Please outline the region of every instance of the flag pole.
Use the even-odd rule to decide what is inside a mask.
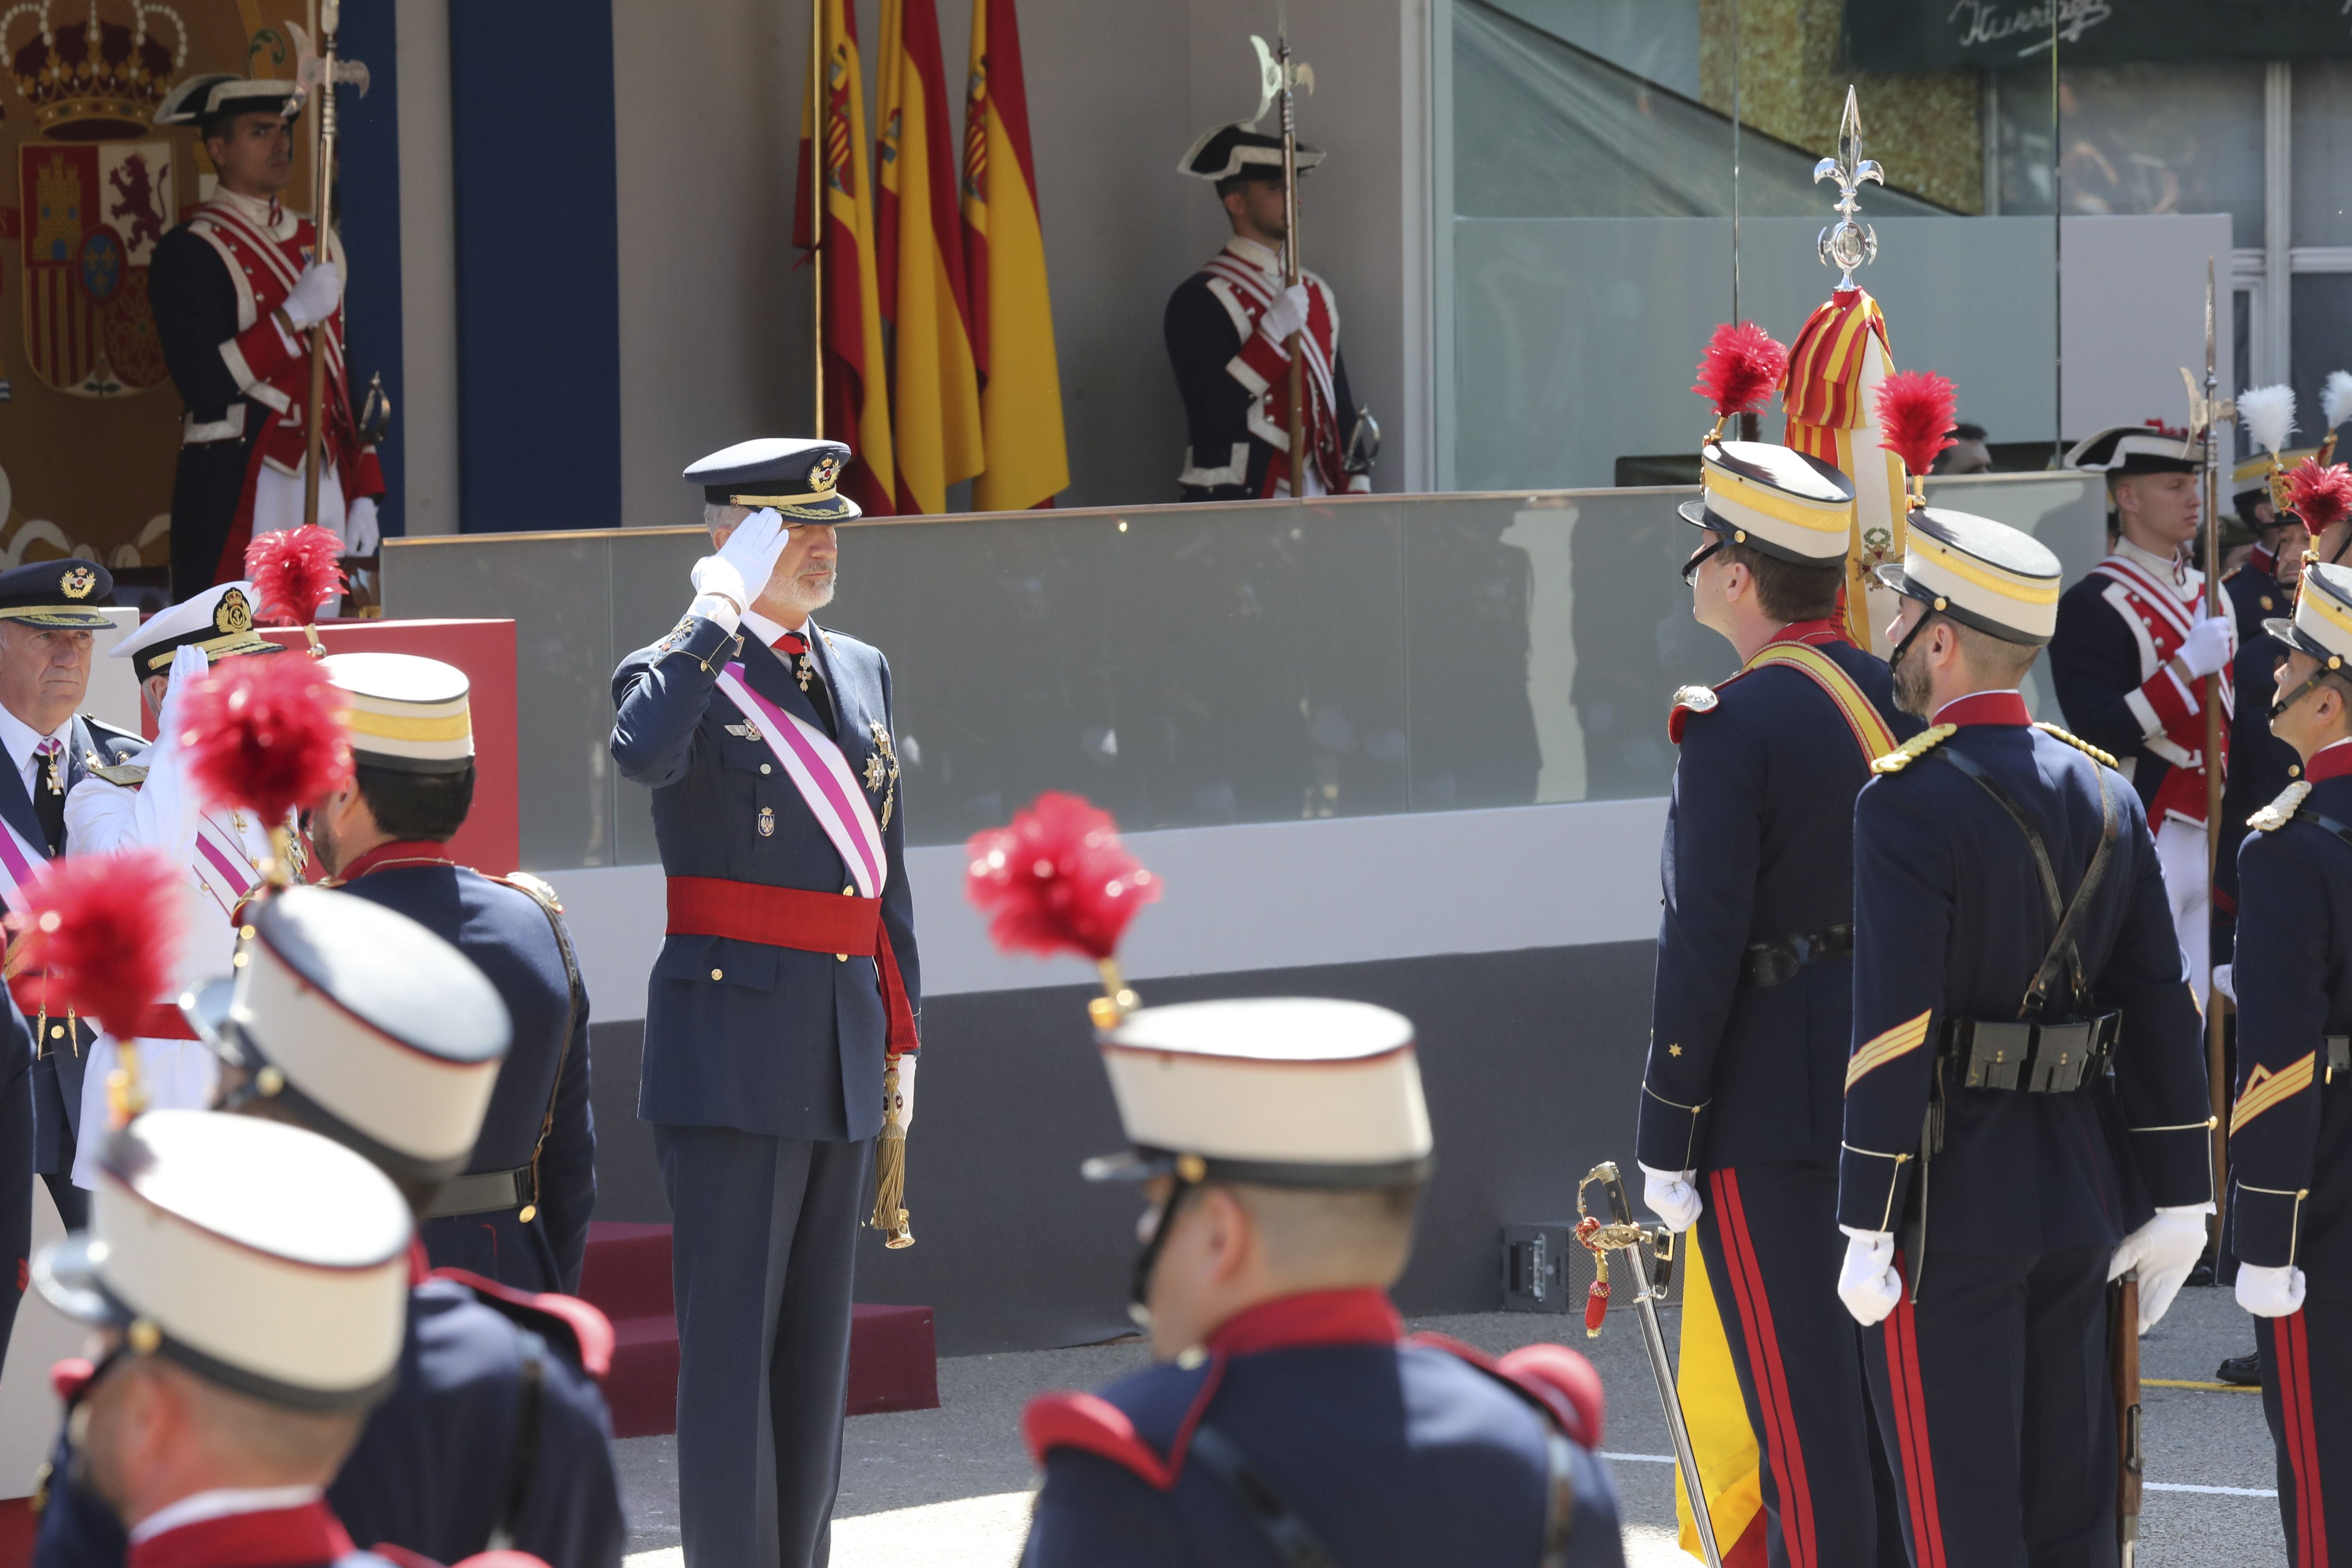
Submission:
[[[1277,11],[1277,60],[1281,74],[1281,129],[1286,229],[1284,253],[1286,289],[1297,287],[1301,278],[1299,242],[1294,74],[1286,32],[1286,16]],[[1303,361],[1305,325],[1288,339],[1288,437],[1291,497],[1298,499],[1305,497],[1307,463]]]
[[[830,106],[824,74],[823,13],[828,0],[811,0],[810,54],[808,83],[811,134],[809,177],[810,203],[810,257],[813,302],[814,355],[812,437],[824,437],[824,345],[825,303],[824,289],[823,235],[824,210],[824,164]]]
[[[335,60],[340,0],[313,0],[313,16],[320,44],[312,187],[316,247],[314,264],[330,260],[331,174],[336,135],[335,94]],[[310,329],[310,378],[307,410],[303,522],[308,527],[319,522],[327,387],[326,339],[332,314]]]

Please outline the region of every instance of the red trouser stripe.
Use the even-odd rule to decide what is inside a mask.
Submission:
[[[2273,1348],[2276,1361],[2283,1427],[2295,1485],[2297,1549],[2294,1561],[2298,1568],[2326,1568],[2328,1558],[2322,1485],[2312,1406],[2306,1316],[2301,1310],[2273,1321]]]
[[[1768,1451],[1780,1505],[1783,1547],[1790,1568],[1813,1568],[1817,1559],[1811,1504],[1803,1455],[1790,1400],[1787,1376],[1778,1346],[1777,1332],[1745,1215],[1735,1170],[1721,1170],[1711,1174],[1717,1220],[1757,1394],[1765,1419]]]
[[[1924,1391],[1917,1359],[1915,1314],[1906,1281],[1906,1295],[1884,1324],[1885,1352],[1902,1465],[1914,1539],[1913,1559],[1916,1568],[1946,1568]]]

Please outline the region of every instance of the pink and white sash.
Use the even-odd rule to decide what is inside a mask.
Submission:
[[[49,857],[27,842],[13,825],[0,817],[0,897],[11,910],[22,911],[26,903],[18,891],[35,877]]]
[[[225,916],[233,920],[239,906],[259,882],[259,877],[233,823],[210,810],[199,816],[190,872],[194,881],[221,907]]]
[[[719,688],[749,718],[848,868],[861,897],[880,898],[888,876],[883,838],[865,794],[838,745],[821,730],[786,711],[749,687],[740,661],[728,665],[718,679]]]

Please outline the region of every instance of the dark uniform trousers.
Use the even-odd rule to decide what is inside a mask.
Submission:
[[[2337,1542],[2336,1556],[2352,1548],[2352,1301],[2307,1295],[2303,1309],[2284,1318],[2254,1318],[2257,1344],[2263,1365],[2262,1399],[2276,1452],[2276,1485],[2283,1524],[2292,1568],[2327,1568],[2330,1541]]]
[[[678,1442],[682,1545],[691,1568],[794,1568],[827,1562],[845,1407],[856,1235],[866,1202],[868,1146],[880,1129],[887,1023],[876,960],[722,936],[670,934],[656,962],[649,990],[638,1114],[653,1127],[674,1223],[673,1279],[680,1342]],[[624,775],[651,787],[656,840],[667,874],[842,895],[851,873],[760,731],[716,684],[730,664],[740,664],[744,684],[776,708],[835,738],[882,830],[887,868],[879,913],[912,1005],[921,994],[891,749],[888,669],[879,652],[837,631],[812,638],[810,687],[757,637],[690,616],[661,642],[630,656],[615,673],[613,752]]]
[[[2200,1027],[2145,814],[2130,784],[2064,740],[2027,725],[2022,700],[1978,695],[1956,732],[1865,787],[1855,804],[1854,1052],[1847,1071],[1838,1222],[1859,1230],[1896,1232],[1906,1299],[1864,1339],[1879,1427],[1900,1479],[1903,1523],[1915,1568],[2115,1563],[2115,1453],[2105,1273],[2117,1243],[2159,1207],[2210,1202],[2208,1113]],[[2043,1016],[2053,1022],[2119,1012],[2112,1068],[2062,1093],[1966,1086],[1962,1047],[1944,1043],[1944,1021],[2013,1022],[2057,932],[2024,833],[1962,763],[1975,765],[2015,804],[2044,845],[2063,901],[2072,900],[2111,823],[2114,840],[2101,879],[2073,926],[2084,984],[2078,995],[2065,963]]]
[[[490,1547],[495,1532],[555,1568],[619,1568],[626,1539],[606,1408],[590,1372],[580,1363],[583,1352],[580,1304],[537,1301],[456,1279],[435,1277],[412,1289],[395,1391],[370,1414],[358,1443],[328,1491],[328,1500],[355,1542],[393,1545],[449,1563]],[[122,1568],[129,1550],[122,1526],[104,1503],[76,1483],[68,1426],[55,1442],[32,1560],[37,1568]]]
[[[1759,1455],[1767,1559],[1773,1568],[1838,1568],[1902,1562],[1887,1466],[1872,1427],[1859,1329],[1834,1292],[1844,1240],[1834,1226],[1841,1089],[1851,1037],[1851,962],[1835,942],[1828,952],[1788,951],[1781,967],[1765,977],[1750,973],[1750,947],[1852,929],[1852,803],[1869,778],[1869,752],[1916,731],[1917,721],[1895,710],[1887,667],[1822,621],[1791,626],[1759,657],[1785,654],[1784,640],[1832,665],[1885,728],[1867,749],[1830,693],[1801,668],[1756,663],[1715,689],[1713,705],[1677,710],[1669,726],[1681,745],[1663,860],[1664,903],[1637,1147],[1642,1163],[1660,1170],[1696,1170],[1704,1207],[1696,1228]]]

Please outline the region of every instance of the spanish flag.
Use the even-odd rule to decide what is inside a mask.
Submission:
[[[1069,482],[1060,387],[1024,83],[1014,0],[973,0],[965,131],[962,208],[965,258],[975,354],[983,387],[981,403],[987,463],[973,487],[973,506],[982,510],[1018,510],[1048,504]]]
[[[977,475],[982,468],[981,402],[965,296],[966,278],[956,190],[955,144],[947,110],[941,47],[935,0],[884,0],[879,83],[879,278],[882,317],[892,327],[892,421],[897,461],[896,506],[900,513],[937,514],[945,511],[947,486]]]
[[[1759,1447],[1748,1416],[1726,1331],[1709,1281],[1695,1231],[1684,1237],[1682,1319],[1676,1383],[1699,1471],[1708,1492],[1708,1511],[1726,1568],[1766,1568],[1766,1517],[1761,1492]],[[1675,1501],[1680,1549],[1695,1559],[1703,1556],[1686,1486],[1677,1466],[1675,1471]]]
[[[841,478],[838,488],[868,514],[892,514],[895,473],[876,262],[875,214],[868,173],[860,68],[854,0],[818,0],[821,47],[813,60],[801,132],[798,191],[793,243],[804,249],[818,246],[822,265],[823,434],[849,444],[856,458]],[[811,142],[821,104],[824,128],[822,230],[812,222]]]

